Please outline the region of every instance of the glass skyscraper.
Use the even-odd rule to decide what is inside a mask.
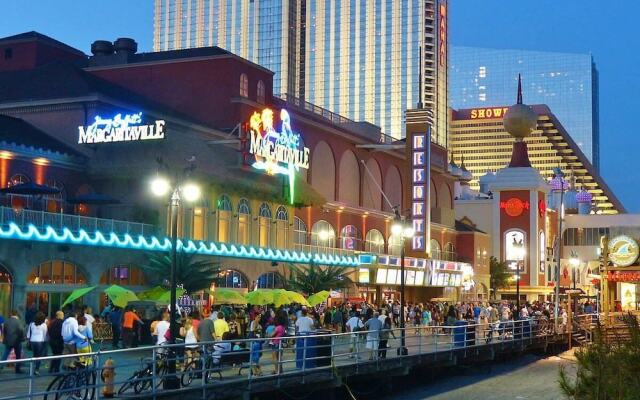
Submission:
[[[433,140],[443,146],[447,145],[448,113],[447,109],[448,15],[447,0],[155,0],[154,47],[156,51],[205,46],[218,46],[248,59],[274,71],[274,95],[296,97],[356,121],[366,121],[381,127],[384,133],[398,138],[404,135],[404,111],[421,105],[433,111]]]
[[[545,104],[549,106],[585,155],[597,170],[599,166],[599,143],[598,74],[592,55],[516,50],[509,50],[452,46],[450,57],[449,103],[452,108],[459,109],[504,106],[514,104],[518,73],[522,74],[523,90],[526,104]]]

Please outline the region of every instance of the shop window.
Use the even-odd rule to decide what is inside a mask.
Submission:
[[[389,237],[388,244],[388,254],[398,256],[401,254],[401,250],[403,245],[403,240],[401,235],[392,235]]]
[[[230,242],[230,227],[232,208],[231,201],[227,195],[223,195],[218,198],[217,205],[218,231],[217,240],[220,242]]]
[[[276,247],[282,249],[287,248],[288,240],[288,227],[289,229],[288,213],[287,209],[283,206],[279,206],[276,211]]]
[[[193,211],[192,226],[192,240],[205,240],[205,209],[202,207],[194,207]]]
[[[303,220],[297,217],[294,217],[294,243],[297,245],[307,245],[307,227]]]
[[[146,282],[143,271],[139,268],[128,264],[123,264],[112,267],[101,275],[100,282],[101,285],[113,285],[111,284],[134,286],[143,286]]]
[[[454,244],[450,242],[445,243],[444,254],[444,259],[448,261],[456,261],[457,257],[456,248]]]
[[[256,283],[258,288],[263,289],[284,288],[284,283],[283,279],[280,274],[273,272],[269,272],[263,274],[259,276]]]
[[[382,233],[376,229],[372,229],[367,232],[365,240],[365,251],[380,254],[384,254],[384,250],[385,242],[384,237]]]
[[[216,284],[217,287],[228,288],[248,288],[248,284],[247,280],[241,272],[235,270],[229,269],[220,272],[218,276],[218,281]]]
[[[249,95],[249,86],[247,74],[243,73],[240,76],[240,96],[244,97],[248,97]]]
[[[249,201],[246,199],[241,199],[238,204],[237,239],[237,244],[250,245],[250,233],[251,213]]]
[[[341,248],[351,250],[359,250],[360,248],[361,236],[359,230],[355,226],[351,225],[347,225],[342,228],[340,240],[341,240]]]
[[[318,220],[312,227],[311,234],[311,245],[321,247],[335,247],[335,240],[336,236],[335,231],[332,225],[326,221],[322,220]]]
[[[439,242],[435,239],[431,239],[430,242],[430,246],[431,258],[433,259],[440,260],[442,259],[441,248]]]
[[[265,104],[265,85],[263,81],[259,80],[257,84],[257,102],[261,104]]]
[[[271,209],[267,203],[262,203],[259,210],[259,247],[270,247],[270,227],[272,216]]]
[[[85,275],[73,264],[65,261],[56,260],[45,262],[34,268],[29,275],[27,281],[30,284],[64,284],[77,285],[86,284],[87,281]]]

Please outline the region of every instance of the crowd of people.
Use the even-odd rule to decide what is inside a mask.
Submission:
[[[280,307],[266,306],[235,306],[227,305],[213,306],[202,313],[197,309],[181,311],[176,341],[184,344],[184,366],[197,356],[199,344],[207,342],[210,346],[214,363],[220,361],[223,353],[242,349],[250,351],[250,361],[254,374],[261,375],[260,359],[265,354],[269,354],[276,374],[281,367],[282,350],[293,344],[288,338],[320,330],[326,333],[349,333],[348,337],[351,357],[367,352],[370,359],[386,357],[390,339],[398,337],[395,329],[401,326],[401,315],[405,317],[405,326],[416,334],[447,333],[447,326],[455,326],[463,323],[476,325],[476,338],[490,340],[499,327],[513,321],[535,318],[543,329],[550,327],[554,311],[553,304],[548,302],[523,303],[519,310],[511,301],[487,302],[429,302],[404,305],[404,311],[398,301],[386,301],[377,306],[367,303],[345,303],[328,307],[324,304],[314,307],[290,305]],[[99,314],[93,315],[91,308],[86,306],[76,310],[58,311],[48,319],[42,312],[30,313],[25,327],[15,310],[7,320],[0,316],[0,332],[4,346],[2,360],[22,358],[24,341],[34,357],[45,357],[50,349],[52,355],[78,354],[77,358],[67,358],[65,367],[71,367],[74,362],[91,363],[91,358],[82,355],[91,352],[94,341],[94,326],[111,326],[112,348],[135,347],[141,344],[163,345],[171,341],[170,312],[166,309],[160,310],[155,318],[146,321],[134,307],[119,308],[110,304]],[[577,303],[576,314],[597,312],[594,304],[588,301]],[[566,307],[562,307],[559,312],[561,333],[566,330],[568,319]],[[61,365],[60,359],[51,359],[48,372],[59,372]],[[251,341],[248,350],[240,339],[264,339]],[[39,375],[41,363],[35,362],[34,373]],[[15,363],[15,373],[22,373],[20,363]]]

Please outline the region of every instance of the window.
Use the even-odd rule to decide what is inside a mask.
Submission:
[[[516,270],[518,267],[518,263],[520,263],[520,269],[523,270],[525,265],[526,243],[524,231],[516,230],[510,230],[504,233],[505,255],[505,260],[510,269]]]
[[[230,242],[230,226],[232,207],[230,199],[227,195],[221,195],[217,202],[218,231],[218,241],[223,242]]]
[[[365,251],[380,254],[384,254],[385,241],[383,236],[381,232],[375,229],[372,229],[367,232],[366,236],[365,245]]]
[[[299,218],[294,216],[294,243],[297,245],[307,245],[307,227],[303,220]]]
[[[203,207],[194,207],[193,211],[192,230],[192,240],[205,240],[205,212]]]
[[[447,242],[444,249],[444,259],[448,261],[456,261],[457,257],[455,245],[451,242]]]
[[[100,284],[103,285],[112,285],[110,284],[139,286],[145,285],[145,279],[143,271],[140,268],[126,264],[112,267],[103,273],[100,279]]]
[[[398,256],[401,254],[401,251],[403,243],[402,236],[400,235],[391,235],[388,240],[388,254]]]
[[[4,59],[7,60],[12,58],[13,54],[12,48],[6,48],[4,51]]]
[[[434,259],[438,260],[442,259],[441,248],[439,242],[435,239],[431,239],[430,242],[430,246],[431,258]]]
[[[247,280],[244,275],[237,271],[229,269],[230,270],[221,271],[218,276],[219,278],[217,283],[217,287],[228,288],[248,288]]]
[[[53,260],[51,261],[45,262],[34,268],[29,275],[27,281],[30,284],[62,284],[79,285],[86,284],[87,281],[85,275],[72,263],[60,260]]]
[[[265,85],[263,81],[259,80],[257,84],[257,102],[263,104],[265,103]]]
[[[53,213],[62,212],[62,207],[63,201],[65,197],[65,191],[64,186],[61,182],[54,180],[50,180],[47,182],[47,186],[61,190],[56,194],[45,195],[46,201],[46,211]]]
[[[241,199],[238,204],[238,218],[237,239],[237,243],[241,244],[246,245],[250,244],[250,229],[251,213],[249,201],[246,199]]]
[[[259,210],[259,247],[269,247],[270,243],[270,224],[272,217],[271,209],[267,203],[262,203]]]
[[[360,249],[361,236],[360,233],[356,227],[352,225],[347,225],[342,228],[341,233],[341,248],[351,250],[356,250]]]
[[[546,252],[546,248],[545,235],[543,231],[541,231],[539,235],[539,246],[540,256],[539,260],[540,266],[540,273],[544,273],[545,272]]]
[[[243,72],[240,76],[240,96],[244,97],[248,97],[249,93],[248,87],[249,89],[248,79],[247,75]]]
[[[30,180],[26,175],[22,174],[16,174],[12,176],[11,177],[7,183],[7,187],[10,187],[30,182]]]
[[[312,226],[311,235],[311,246],[328,247],[335,247],[335,231],[332,225],[327,222],[323,220],[319,220]]]
[[[279,206],[276,212],[276,247],[281,249],[287,247],[288,239],[288,212],[284,206]]]
[[[283,280],[280,274],[273,272],[268,272],[259,276],[257,282],[257,287],[262,289],[283,288],[284,284],[283,285]]]

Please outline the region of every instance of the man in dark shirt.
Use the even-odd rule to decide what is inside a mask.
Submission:
[[[62,355],[64,347],[64,342],[61,331],[64,318],[64,313],[61,311],[57,311],[55,317],[49,323],[48,330],[49,340],[49,344],[51,348],[53,355]],[[49,372],[54,373],[59,372],[60,368],[61,360],[58,358],[52,360],[50,365]]]
[[[206,318],[201,321],[197,328],[198,338],[199,342],[210,342],[215,340],[215,334],[214,323],[210,318]]]
[[[110,312],[108,318],[112,328],[112,345],[113,349],[119,348],[118,345],[121,334],[122,314],[122,310],[118,307],[114,306]]]
[[[5,350],[1,361],[7,360],[12,349],[13,349],[17,360],[21,359],[22,343],[25,339],[25,331],[22,322],[20,321],[16,310],[12,310],[11,317],[4,322],[4,333],[3,342],[5,346]],[[17,362],[15,364],[15,373],[21,373],[21,363]]]

